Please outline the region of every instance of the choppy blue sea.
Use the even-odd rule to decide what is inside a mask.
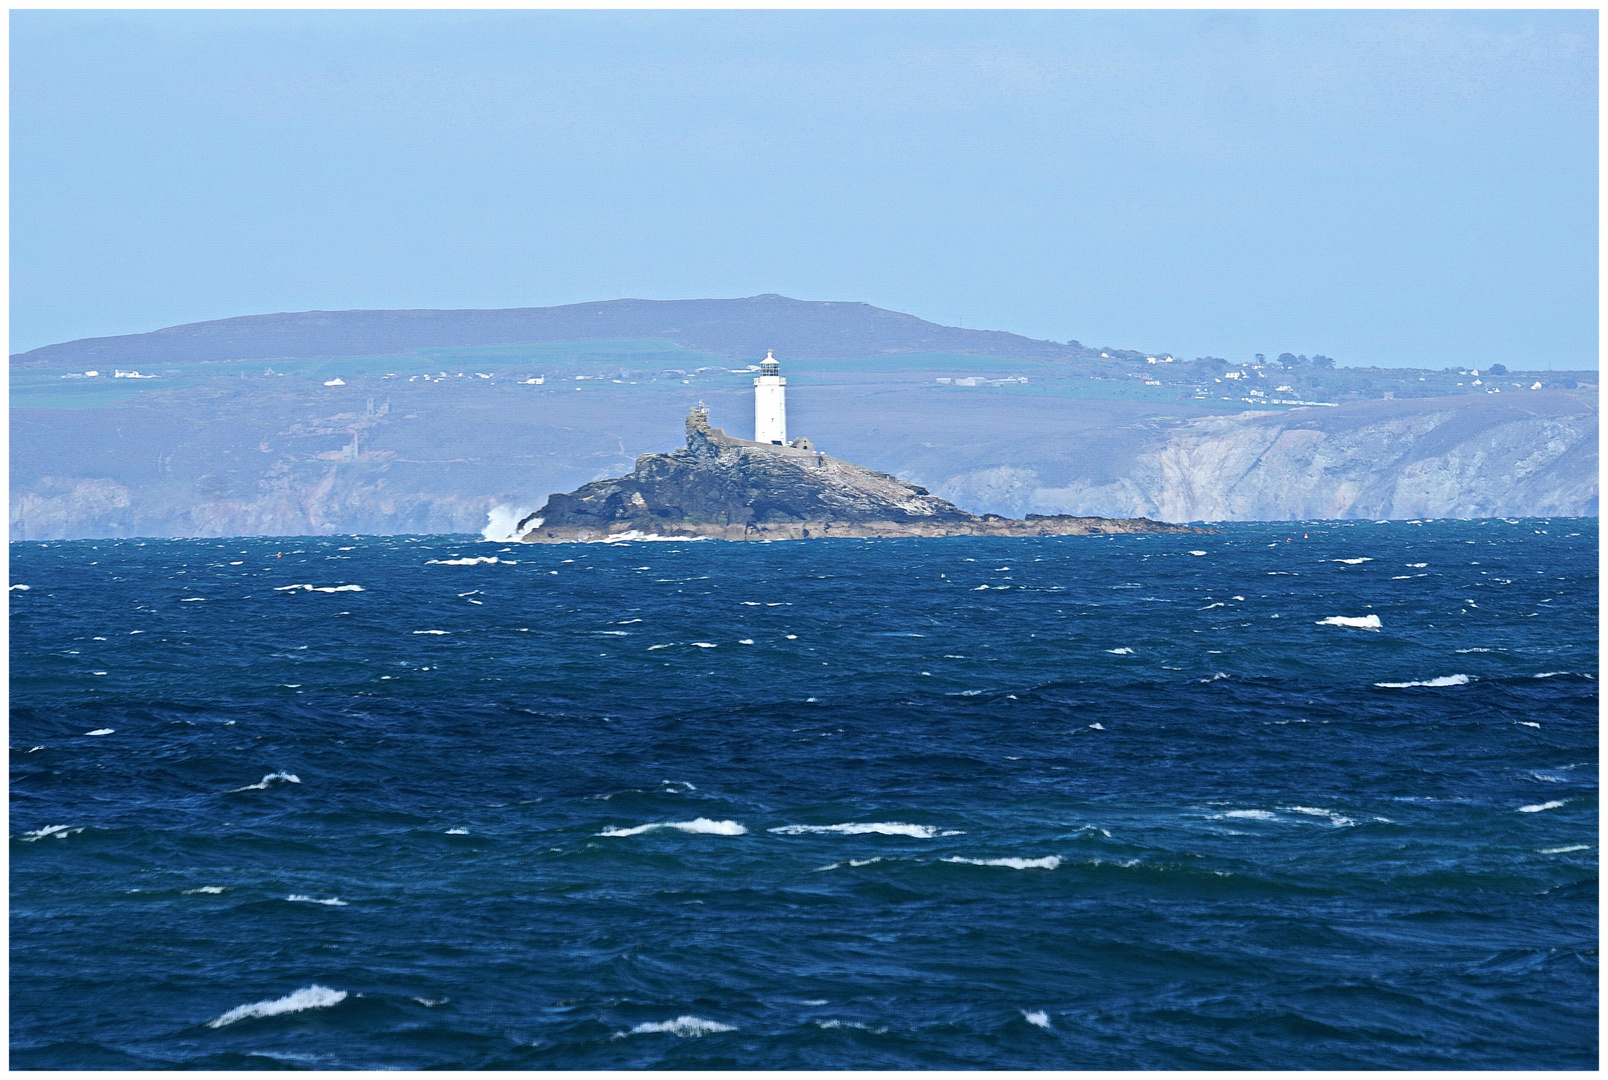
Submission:
[[[1232,525],[1213,535],[517,547],[462,536],[22,543],[11,545],[11,1062],[17,1068],[1594,1068],[1597,1061],[1597,524],[1558,520]]]

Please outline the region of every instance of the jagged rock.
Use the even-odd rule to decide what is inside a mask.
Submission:
[[[669,453],[642,455],[629,476],[594,481],[566,494],[552,494],[543,508],[519,522],[514,534],[522,541],[547,543],[626,540],[650,537],[705,537],[738,540],[798,539],[827,536],[868,537],[975,535],[1041,536],[1110,533],[1203,531],[1148,520],[1029,515],[1027,520],[974,515],[916,485],[809,448],[807,439],[786,447],[733,438],[709,425],[705,409],[695,407],[686,418],[686,447]]]

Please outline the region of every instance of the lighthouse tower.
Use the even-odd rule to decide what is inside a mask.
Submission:
[[[778,445],[786,445],[785,380],[780,374],[780,366],[772,354],[772,350],[767,350],[767,355],[760,367],[761,374],[754,379],[755,391],[755,430],[754,441]]]

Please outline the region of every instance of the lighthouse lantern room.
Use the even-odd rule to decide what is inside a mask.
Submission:
[[[754,379],[755,391],[755,442],[786,446],[785,379],[780,374],[780,364],[774,357],[771,350],[767,350],[767,355],[760,365],[760,375]]]

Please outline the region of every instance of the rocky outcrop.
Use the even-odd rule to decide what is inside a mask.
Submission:
[[[1199,531],[1142,519],[1120,520],[1059,515],[1030,515],[1026,520],[974,515],[914,484],[805,447],[768,445],[734,438],[709,425],[705,409],[695,407],[686,418],[686,447],[673,452],[640,456],[631,475],[591,482],[570,493],[550,495],[547,505],[518,523],[514,535],[522,541],[541,543],[613,541],[655,537],[703,537],[735,540],[972,535],[1041,536],[1110,533]]]

